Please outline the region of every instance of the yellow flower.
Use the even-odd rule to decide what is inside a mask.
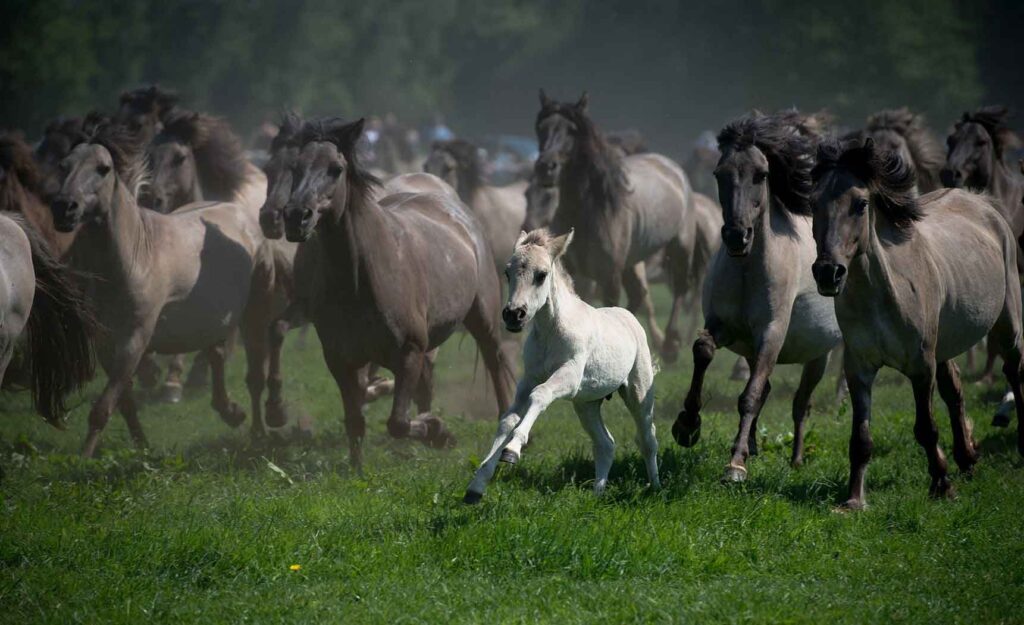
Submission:
[[[289,567],[291,571],[298,571],[302,568],[300,564],[293,564]]]

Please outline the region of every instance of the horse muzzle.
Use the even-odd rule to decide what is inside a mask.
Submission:
[[[502,311],[502,318],[508,331],[514,333],[518,333],[522,331],[525,325],[527,312],[525,307],[519,307],[513,308],[506,306]]]
[[[77,201],[67,198],[59,197],[54,199],[51,205],[51,209],[53,217],[54,227],[58,232],[67,233],[71,232],[76,228],[80,221],[82,213],[81,205]]]
[[[722,240],[727,252],[730,256],[737,257],[747,256],[750,252],[752,246],[753,236],[753,230],[751,227],[743,228],[731,226],[723,226],[721,232]]]
[[[315,224],[315,212],[309,208],[290,208],[285,210],[284,221],[284,233],[287,240],[291,242],[305,242],[311,237]]]
[[[284,226],[281,211],[264,209],[259,212],[259,222],[264,236],[269,239],[280,239],[284,234]]]
[[[961,171],[957,169],[947,168],[943,168],[940,172],[940,179],[944,187],[951,188],[962,188],[964,184],[964,177]]]
[[[812,264],[812,274],[815,280],[819,294],[828,297],[834,297],[841,293],[845,285],[847,274],[847,269],[844,265],[825,260],[819,259]]]

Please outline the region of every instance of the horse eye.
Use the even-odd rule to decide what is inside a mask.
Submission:
[[[333,178],[339,177],[342,173],[344,169],[342,165],[336,164],[331,164],[328,169],[328,175]]]
[[[539,285],[543,284],[548,275],[548,272],[542,271],[536,271],[534,280],[535,284],[539,286]]]
[[[105,164],[101,164],[97,166],[96,170],[99,175],[104,177],[109,174],[111,167]]]
[[[867,199],[863,198],[859,198],[853,201],[853,208],[854,212],[859,214],[864,212],[868,208],[868,203]]]
[[[754,173],[753,180],[753,184],[762,184],[766,180],[767,176],[766,172],[759,171]]]
[[[185,161],[185,156],[181,154],[175,154],[172,160],[172,166],[177,167],[181,166]]]

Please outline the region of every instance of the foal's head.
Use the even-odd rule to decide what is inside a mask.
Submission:
[[[111,205],[118,181],[125,186],[129,194],[134,197],[145,176],[145,163],[137,137],[123,126],[103,121],[97,124],[82,141],[73,147],[69,155],[60,162],[61,188],[50,202],[56,231],[71,232],[81,223],[103,221]]]
[[[813,164],[812,143],[805,134],[800,117],[794,111],[772,115],[750,114],[731,123],[722,130],[718,138],[721,155],[714,173],[723,210],[722,241],[730,256],[747,256],[754,244],[754,227],[775,198],[787,211],[797,214],[809,214],[808,195],[811,185],[810,172]]]
[[[284,211],[285,236],[289,241],[300,242],[309,239],[321,218],[325,217],[336,223],[353,201],[363,201],[367,197],[369,188],[378,181],[359,167],[356,147],[364,126],[363,118],[350,124],[336,118],[306,123],[302,131],[301,148],[295,165],[293,190]]]
[[[818,163],[814,170],[814,193],[813,230],[818,253],[812,269],[820,295],[837,296],[845,285],[851,260],[863,252],[869,240],[873,223],[872,211],[876,211],[893,229],[893,233],[899,237],[907,236],[915,221],[920,220],[923,214],[918,206],[914,168],[896,153],[878,150],[870,136],[861,143],[857,141],[845,144],[835,140],[823,143],[819,148]]]
[[[297,163],[300,147],[298,142],[302,127],[302,119],[295,112],[285,112],[277,134],[273,139],[270,149],[270,158],[263,168],[267,179],[267,196],[259,215],[261,227],[265,236],[271,239],[280,239],[284,233],[283,211],[292,193],[294,180],[293,169]]]
[[[995,170],[996,163],[1001,160],[1004,150],[1019,144],[1019,140],[1006,123],[1010,112],[1004,107],[984,107],[974,112],[965,112],[947,140],[948,151],[945,165],[940,174],[944,186],[956,188],[968,188],[980,190],[987,188]]]
[[[512,332],[520,332],[546,304],[550,298],[552,286],[561,269],[560,260],[573,239],[573,230],[562,236],[553,237],[546,228],[527,233],[522,231],[516,243],[513,254],[506,266],[505,272],[509,285],[509,294],[508,301],[502,312],[502,317],[508,330]]]

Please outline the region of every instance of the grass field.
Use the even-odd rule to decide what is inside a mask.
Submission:
[[[567,403],[556,403],[540,420],[520,466],[502,468],[479,507],[459,503],[475,464],[492,438],[495,422],[473,368],[473,343],[456,338],[443,348],[438,367],[436,405],[460,441],[453,451],[437,451],[386,436],[387,400],[370,406],[365,476],[352,475],[347,467],[339,396],[326,371],[314,333],[302,349],[293,332],[286,353],[286,395],[316,423],[312,438],[288,433],[284,442],[253,445],[245,428],[232,432],[215,417],[203,393],[174,406],[145,404],[142,419],[153,448],[145,454],[133,451],[121,418],[113,417],[99,459],[84,462],[76,456],[97,382],[78,400],[67,432],[57,432],[30,415],[26,396],[0,397],[0,500],[0,620],[6,623],[271,622],[430,623],[819,622],[1024,622],[1024,464],[1016,453],[1012,433],[989,426],[993,399],[973,384],[966,390],[983,456],[973,479],[953,472],[957,501],[930,501],[925,458],[913,439],[910,388],[891,372],[881,377],[874,403],[875,456],[868,473],[869,510],[847,515],[832,510],[846,496],[848,407],[833,402],[834,374],[828,375],[815,397],[805,467],[788,468],[789,407],[799,370],[782,366],[760,423],[761,456],[751,460],[748,483],[726,486],[718,482],[736,426],[734,405],[742,383],[727,381],[734,357],[721,352],[709,377],[704,435],[696,449],[682,450],[672,441],[669,430],[689,382],[690,358],[659,373],[656,392],[663,492],[648,493],[630,419],[618,399],[605,404],[605,417],[619,445],[608,494],[598,501],[588,489],[593,472],[589,443]],[[242,359],[235,357],[230,386],[236,399],[245,403]],[[951,440],[944,411],[937,414],[947,454]]]

